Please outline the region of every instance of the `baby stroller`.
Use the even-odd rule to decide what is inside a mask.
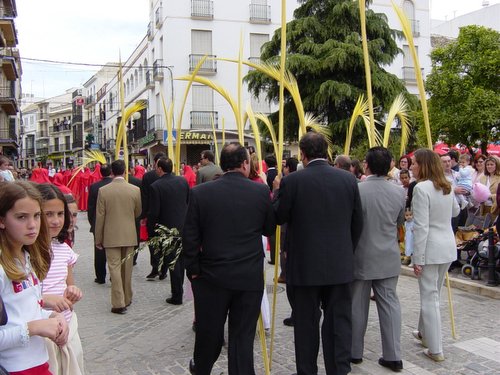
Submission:
[[[468,255],[467,264],[464,264],[461,271],[463,275],[469,277],[473,280],[481,279],[481,273],[488,269],[488,248],[489,244],[488,239],[488,231],[483,231],[483,232],[466,243],[464,245]],[[495,243],[494,250],[494,255],[496,267],[497,277],[500,277],[500,244],[494,236]]]
[[[465,226],[459,227],[455,235],[458,257],[457,261],[453,262],[451,268],[462,268],[462,274],[469,277],[472,275],[472,270],[469,266],[472,258],[477,252],[479,243],[487,238],[487,231],[484,231],[491,225],[491,215],[481,216],[479,214],[479,210],[474,214],[469,214]]]

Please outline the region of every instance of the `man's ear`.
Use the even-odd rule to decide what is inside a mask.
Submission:
[[[0,217],[0,229],[5,229],[4,218],[5,217]]]

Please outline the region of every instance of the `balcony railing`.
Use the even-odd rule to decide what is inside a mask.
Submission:
[[[9,84],[3,84],[5,85],[0,85],[0,99],[4,100],[7,99],[15,99],[15,91],[13,86]]]
[[[151,21],[148,25],[147,30],[147,36],[149,41],[153,40],[154,36],[153,25]]]
[[[71,125],[70,123],[66,121],[67,122],[61,122],[54,125],[49,128],[51,134],[56,133],[68,131],[71,131]]]
[[[162,9],[162,7],[160,6],[156,9],[155,14],[155,23],[158,29],[159,28],[160,28],[163,22]]]
[[[153,73],[151,70],[147,70],[149,71],[146,71],[145,76],[146,87],[147,89],[151,89],[155,87],[155,84],[153,78]]]
[[[213,1],[209,0],[192,0],[191,3],[191,16],[192,18],[201,19],[213,19],[214,12],[213,5]]]
[[[43,147],[41,148],[37,148],[37,156],[44,156],[48,155],[49,150],[48,147]]]
[[[35,155],[35,151],[34,147],[30,147],[25,149],[25,153],[26,157],[34,157]]]
[[[90,131],[94,129],[94,121],[92,120],[87,120],[85,121],[84,122],[84,131]]]
[[[403,80],[408,83],[415,83],[416,81],[415,73],[415,69],[414,67],[404,66],[402,67],[403,79]],[[421,68],[422,76],[425,69]]]
[[[200,68],[198,72],[201,74],[215,74],[217,71],[217,62],[215,55],[208,55],[206,59]],[[194,71],[198,62],[206,55],[198,54],[189,54],[190,64],[189,68],[190,72]]]
[[[5,129],[4,130],[0,130],[0,139],[5,140],[17,140],[17,136],[15,133],[15,132]]]
[[[163,72],[162,63],[163,65],[163,61],[162,59],[158,59],[154,61],[153,66],[153,78],[154,80],[159,81],[163,80],[164,73]]]
[[[411,19],[409,19],[413,36],[415,37],[419,37],[420,35],[420,22],[419,20]]]
[[[36,134],[37,138],[47,138],[49,135],[47,131],[45,130],[40,130],[42,131],[37,131]]]
[[[115,145],[116,141],[115,139],[107,139],[106,142],[106,150],[113,150],[115,149]]]
[[[267,23],[265,24],[271,23],[271,8],[269,5],[257,4],[250,4],[250,22],[255,23]]]
[[[58,144],[56,145],[49,146],[49,151],[50,153],[59,152],[60,150],[60,145]]]
[[[90,95],[85,98],[85,105],[86,107],[91,105],[95,103],[94,96],[92,95]]]
[[[163,130],[164,128],[163,123],[163,119],[162,115],[156,114],[148,118],[147,123],[147,133],[150,134],[159,130]]]
[[[191,111],[190,114],[191,129],[212,129],[212,122],[214,125],[215,129],[218,129],[218,111]]]

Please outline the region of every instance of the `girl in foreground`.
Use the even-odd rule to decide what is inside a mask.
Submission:
[[[46,277],[51,262],[50,242],[46,221],[41,212],[41,196],[30,183],[19,181],[8,183],[0,183],[0,291],[8,317],[7,325],[0,327],[0,362],[11,375],[50,375],[47,352],[44,337],[50,340],[56,345],[64,345],[68,337],[68,325],[61,314],[43,309],[41,283]]]
[[[71,221],[71,214],[63,194],[56,186],[48,184],[41,184],[36,186],[42,196],[43,201],[42,209],[49,227],[49,234],[52,239],[51,246],[53,256],[51,265],[43,284],[44,299],[51,300],[50,304],[55,311],[62,312],[69,326],[69,336],[67,344],[63,346],[58,346],[47,340],[47,347],[49,354],[50,371],[55,375],[61,375],[65,374],[78,375],[83,374],[83,352],[78,330],[77,316],[73,311],[73,305],[83,297],[80,289],[74,285],[73,268],[78,256],[73,251],[64,241],[68,238],[68,231]]]

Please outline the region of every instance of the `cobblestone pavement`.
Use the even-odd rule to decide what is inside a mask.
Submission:
[[[84,299],[76,306],[79,322],[79,330],[84,350],[86,375],[122,374],[133,375],[188,374],[187,366],[193,350],[194,334],[192,330],[193,304],[189,282],[186,280],[184,305],[175,306],[164,303],[170,292],[169,281],[146,281],[145,277],[150,271],[148,250],[139,254],[138,265],[134,267],[133,278],[134,297],[126,315],[110,314],[110,286],[109,279],[104,286],[94,283],[93,259],[93,242],[85,212],[80,212],[78,222],[75,249],[80,255],[75,271],[76,283],[84,291]],[[446,294],[443,293],[442,305],[444,348],[446,361],[438,364],[426,358],[422,353],[422,348],[410,334],[417,324],[419,305],[418,286],[415,278],[401,275],[398,287],[403,319],[402,342],[404,369],[402,374],[500,374],[500,329],[498,329],[500,301],[453,289],[458,340],[452,340]],[[280,283],[277,298],[275,335],[271,374],[288,375],[295,372],[293,341],[293,329],[282,324],[290,311],[284,289]],[[381,352],[379,328],[375,305],[372,303],[365,343],[364,362],[360,365],[353,365],[352,374],[386,374],[392,372],[376,364]],[[227,374],[227,352],[225,347],[211,374]],[[260,342],[256,338],[255,345],[256,374],[265,374],[261,355]],[[273,268],[266,263],[269,296],[271,300]],[[321,352],[318,361],[320,367],[319,374],[325,374]]]

